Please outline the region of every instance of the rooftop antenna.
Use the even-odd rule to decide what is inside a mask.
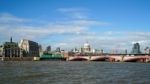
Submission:
[[[12,38],[11,36],[10,41],[12,44]]]

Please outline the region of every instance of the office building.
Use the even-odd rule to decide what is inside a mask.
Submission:
[[[140,44],[139,43],[135,43],[134,45],[133,43],[133,47],[131,53],[132,54],[141,54],[140,48]]]
[[[25,39],[22,39],[19,44],[19,46],[23,51],[23,55],[26,56],[34,57],[39,56],[39,46],[37,42],[36,44],[36,42]]]

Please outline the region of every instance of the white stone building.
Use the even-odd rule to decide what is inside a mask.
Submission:
[[[19,47],[24,51],[23,54],[25,56],[30,56],[34,57],[39,56],[39,46],[37,42],[36,44],[36,42],[25,39],[22,39],[19,44]]]

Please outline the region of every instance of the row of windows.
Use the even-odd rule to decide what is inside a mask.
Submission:
[[[16,45],[6,45],[3,47],[7,48],[14,47],[19,47]]]

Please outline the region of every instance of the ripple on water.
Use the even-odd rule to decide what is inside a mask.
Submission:
[[[149,77],[150,71],[150,63],[118,63],[100,62],[90,62],[86,61],[82,62],[78,61],[77,62],[67,61],[69,62],[61,61],[22,61],[16,62],[18,61],[10,62],[12,61],[7,61],[5,62],[0,62],[0,84],[101,84],[99,83],[108,84],[149,84],[150,82],[150,75]]]

